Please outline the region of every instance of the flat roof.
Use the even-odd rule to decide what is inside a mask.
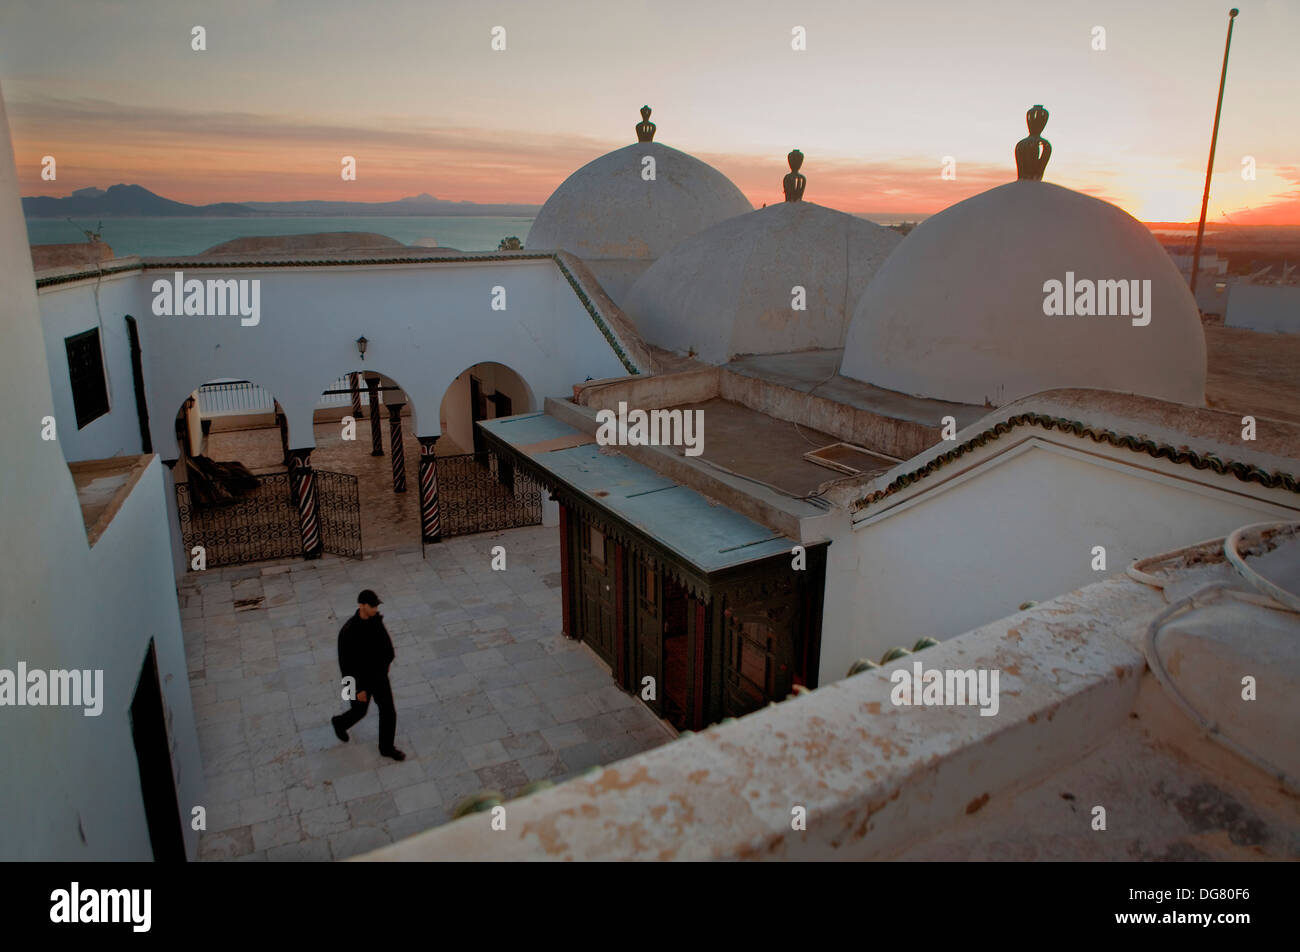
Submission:
[[[542,412],[483,421],[477,424],[600,509],[604,509],[707,574],[788,552],[798,542],[703,496],[618,453],[614,448],[597,446],[594,438]]]
[[[833,349],[742,357],[721,366],[724,371],[762,380],[858,409],[927,426],[938,426],[942,416],[953,415],[960,428],[976,422],[992,408],[950,402],[891,391],[841,375],[838,370],[843,350]]]
[[[750,478],[794,496],[808,496],[828,482],[855,479],[844,472],[814,463],[803,457],[808,452],[843,442],[840,438],[818,430],[774,417],[736,402],[716,397],[699,403],[672,405],[684,413],[699,410],[703,422],[700,458],[745,477]],[[876,457],[873,466],[869,455],[855,461],[867,468],[856,477],[861,479],[890,470],[901,461],[871,453]]]

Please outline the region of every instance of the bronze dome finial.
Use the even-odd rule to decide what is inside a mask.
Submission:
[[[649,121],[652,110],[648,105],[643,105],[640,110],[642,121],[636,125],[636,131],[639,142],[652,142],[656,129],[656,124]]]
[[[800,150],[795,149],[788,154],[787,158],[791,171],[783,178],[783,188],[786,202],[796,202],[801,200],[806,186],[806,177],[799,172],[803,162],[804,156]]]
[[[1030,135],[1018,142],[1015,148],[1018,180],[1041,180],[1052,151],[1050,142],[1041,136],[1049,117],[1048,111],[1041,105],[1035,105],[1026,112],[1026,120]]]

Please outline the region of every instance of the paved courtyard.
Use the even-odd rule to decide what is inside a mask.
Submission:
[[[207,830],[200,835],[200,859],[327,860],[351,857],[446,822],[459,798],[483,789],[498,789],[511,798],[534,779],[560,782],[595,765],[610,763],[669,740],[673,733],[636,699],[622,692],[590,649],[562,637],[558,533],[555,528],[533,527],[452,539],[426,549],[401,548],[354,561],[329,556],[313,562],[294,560],[189,573],[178,586],[201,754],[207,781]],[[344,744],[335,737],[328,719],[344,710],[337,659],[337,630],[354,611],[356,594],[365,587],[376,589],[397,655],[390,673],[397,705],[397,746],[408,754],[401,764],[380,756],[377,747],[378,711],[373,707]],[[506,548],[507,570],[492,572],[490,548]]]

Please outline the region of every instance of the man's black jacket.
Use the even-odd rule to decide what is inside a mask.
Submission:
[[[388,668],[395,657],[391,639],[382,621],[381,614],[364,621],[357,612],[340,629],[338,644],[339,662],[342,675],[356,678],[356,691],[369,691],[376,684],[386,679]]]

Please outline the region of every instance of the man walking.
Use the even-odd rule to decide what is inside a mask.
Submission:
[[[381,602],[373,590],[365,589],[358,594],[358,611],[341,627],[338,643],[339,665],[344,678],[353,677],[356,692],[349,711],[332,718],[333,729],[341,741],[349,741],[348,729],[365,717],[372,697],[379,707],[379,748],[382,755],[402,762],[406,755],[394,747],[396,720],[395,704],[388,678],[388,669],[395,657],[393,646],[378,609]]]

